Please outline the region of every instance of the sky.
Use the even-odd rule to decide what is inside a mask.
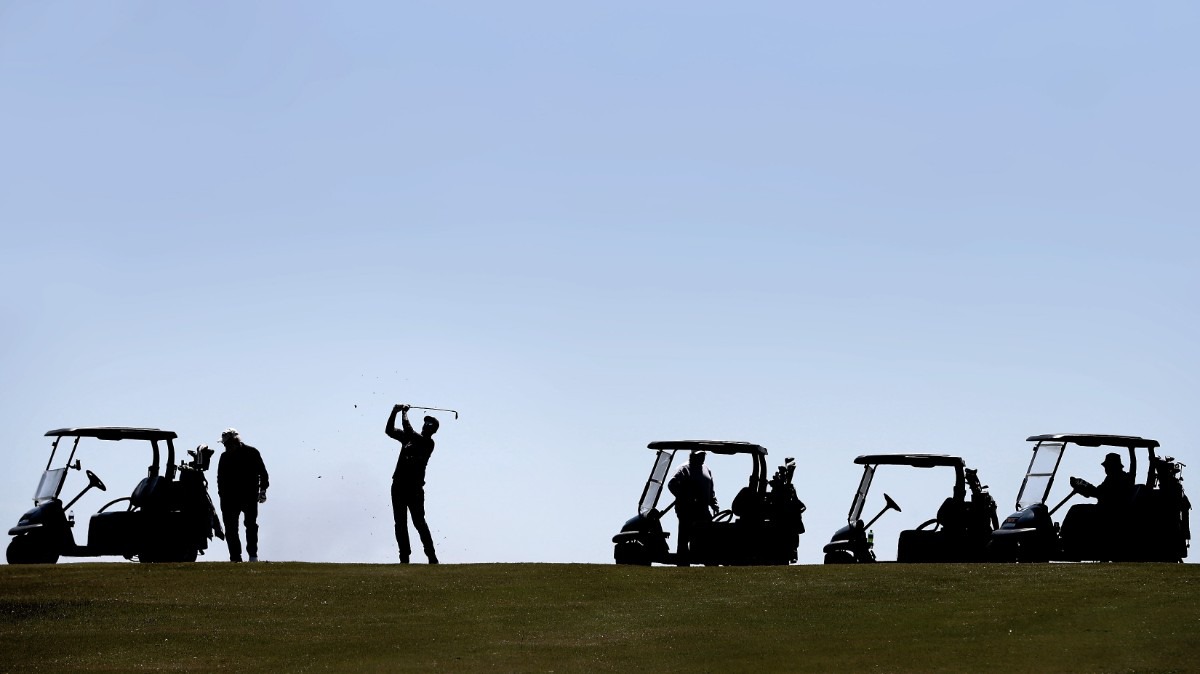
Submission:
[[[728,439],[765,445],[770,469],[795,456],[797,493],[808,506],[798,561],[819,564],[822,546],[844,521],[861,472],[852,459],[866,453],[925,452],[963,455],[1008,514],[1030,458],[1026,436],[1063,431],[1151,436],[1185,464],[1197,461],[1198,293],[1200,146],[1200,9],[1194,3],[424,2],[0,2],[0,507],[14,523],[29,506],[56,427],[127,425],[176,430],[181,450],[216,442],[228,426],[262,452],[273,484],[260,516],[262,559],[375,563],[396,561],[388,489],[399,445],[382,432],[393,403],[447,407],[428,472],[427,515],[442,562],[612,562],[611,537],[635,512],[657,439]],[[950,479],[897,468],[877,476],[866,512],[882,508],[885,490],[904,508],[875,526],[880,559],[894,558],[895,532],[930,518]],[[109,485],[75,505],[77,520],[135,487],[149,460],[140,447],[104,443],[80,459]],[[714,457],[718,497],[726,507],[749,473],[749,462]],[[1100,454],[1080,458],[1077,475],[1100,481]],[[78,492],[86,479],[74,472],[63,493]],[[224,560],[219,540],[203,559]]]

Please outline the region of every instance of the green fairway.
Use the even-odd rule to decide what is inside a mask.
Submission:
[[[391,671],[402,669],[528,671],[641,670],[664,671],[1180,671],[1200,669],[1199,567],[1191,565],[944,565],[804,566],[761,568],[651,568],[535,564],[412,566],[305,564],[300,563],[148,565],[122,563],[0,567],[0,671]]]

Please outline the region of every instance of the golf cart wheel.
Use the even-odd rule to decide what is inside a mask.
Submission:
[[[1045,546],[1030,542],[1023,541],[1018,544],[1016,556],[1017,563],[1048,563],[1052,557]]]
[[[849,564],[855,562],[855,558],[851,552],[844,550],[836,550],[825,554],[824,563],[827,564]]]
[[[13,538],[8,547],[6,556],[8,564],[56,564],[59,558],[59,553],[55,548],[48,536],[44,534],[24,533]]]
[[[986,544],[985,551],[985,558],[988,562],[997,563],[1013,563],[1017,562],[1017,556],[1018,548],[1016,543],[1011,541],[1001,541],[993,539]]]
[[[627,542],[618,544],[614,547],[614,559],[617,564],[630,565],[651,566],[651,561],[644,546],[636,542]]]

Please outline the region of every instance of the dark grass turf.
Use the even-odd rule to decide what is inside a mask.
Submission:
[[[412,566],[306,564],[302,563],[154,565],[120,563],[0,568],[0,671],[428,671],[897,671],[1098,672],[1200,670],[1200,571],[1193,565],[948,565],[802,566],[763,568],[639,568],[598,565],[533,564]]]

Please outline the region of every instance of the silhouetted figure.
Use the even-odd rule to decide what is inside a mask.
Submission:
[[[438,564],[431,535],[425,518],[424,489],[427,464],[435,447],[432,437],[439,427],[438,419],[425,415],[422,430],[419,434],[412,427],[407,416],[409,405],[395,405],[386,426],[386,434],[402,444],[392,482],[391,496],[394,515],[396,540],[398,544],[401,563],[409,563],[411,552],[407,523],[409,513],[420,537],[429,564]],[[395,424],[397,413],[402,417],[402,429],[396,430]]]
[[[718,511],[717,500],[715,495],[713,475],[704,464],[706,455],[704,451],[697,450],[690,453],[688,464],[682,466],[668,482],[668,489],[675,497],[675,509],[679,523],[677,553],[683,555],[689,553],[696,528],[708,524]]]
[[[262,457],[257,449],[242,442],[237,431],[231,428],[223,432],[221,438],[224,450],[219,459],[217,479],[221,512],[226,534],[226,540],[232,562],[242,562],[242,547],[239,535],[239,515],[244,515],[246,534],[246,551],[251,562],[258,562],[258,529],[257,520],[259,504],[265,502],[269,479]]]
[[[1115,453],[1108,453],[1101,464],[1105,470],[1106,476],[1100,485],[1094,486],[1084,480],[1073,477],[1070,480],[1071,485],[1077,492],[1086,497],[1094,497],[1101,508],[1118,508],[1129,503],[1132,495],[1133,483],[1132,477],[1124,471],[1123,463],[1119,454]]]

